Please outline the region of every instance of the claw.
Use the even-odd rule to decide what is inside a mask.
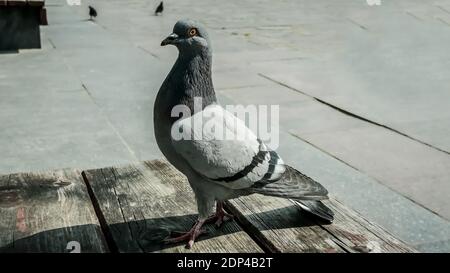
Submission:
[[[206,222],[211,222],[215,221],[214,223],[217,228],[218,228],[225,222],[233,219],[235,217],[234,216],[224,211],[223,206],[223,202],[221,201],[219,201],[217,202],[216,213],[208,218],[207,218]]]
[[[190,239],[186,246],[187,249],[191,249],[194,243],[194,240],[191,239],[191,241]]]
[[[223,214],[214,216],[217,218],[215,225],[217,228],[221,227],[223,223],[231,220],[235,217],[234,216],[223,211]]]
[[[178,234],[179,234],[179,236],[174,238],[170,237],[167,237],[162,241],[167,244],[177,243],[185,241],[189,241],[185,247],[190,249],[193,245],[195,241],[200,235],[208,233],[207,232],[207,230],[202,228],[202,226],[205,222],[205,220],[198,220],[194,225],[188,232],[183,232],[175,231],[171,232],[171,235]]]
[[[208,233],[206,229],[202,228],[203,224],[209,222],[213,222],[217,228],[221,226],[224,222],[231,220],[235,217],[228,213],[223,210],[223,201],[217,201],[216,213],[206,219],[198,220],[188,232],[172,231],[170,235],[163,240],[166,244],[177,243],[187,241],[186,248],[191,249],[195,241],[200,235]],[[177,238],[172,236],[177,235]]]

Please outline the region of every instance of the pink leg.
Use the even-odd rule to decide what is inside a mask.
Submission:
[[[183,233],[180,236],[172,238],[168,238],[164,239],[165,244],[166,243],[176,243],[185,241],[189,241],[185,247],[190,249],[193,245],[197,237],[206,232],[202,227],[206,220],[198,220],[191,229],[190,231]]]
[[[223,201],[217,201],[216,204],[216,211],[215,215],[213,215],[206,219],[206,222],[210,222],[215,221],[215,225],[218,227],[219,227],[226,221],[233,219],[233,215],[229,214],[223,210]]]

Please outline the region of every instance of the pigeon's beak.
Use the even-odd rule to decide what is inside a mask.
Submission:
[[[161,46],[169,45],[170,44],[174,44],[178,39],[178,35],[174,33],[171,34],[161,42]]]

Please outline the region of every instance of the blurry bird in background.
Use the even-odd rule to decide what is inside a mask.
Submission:
[[[155,12],[155,16],[161,14],[162,14],[162,13],[164,9],[163,5],[163,1],[162,0],[156,9]]]
[[[97,11],[91,6],[89,6],[89,13],[90,19],[92,22],[93,18],[97,17]]]

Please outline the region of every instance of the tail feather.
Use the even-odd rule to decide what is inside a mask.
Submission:
[[[300,208],[305,211],[330,223],[334,220],[334,213],[325,205],[320,200],[328,199],[328,191],[319,183],[290,166],[284,165],[282,176],[277,175],[277,179],[271,180],[268,179],[259,181],[253,184],[251,188],[247,189],[252,193],[257,193],[265,195],[290,199],[292,201]]]
[[[259,193],[265,195],[304,200],[306,199],[313,200],[320,200],[327,199],[328,191],[319,183],[295,169],[287,165],[284,164],[285,170],[281,177],[277,180],[263,180],[256,183],[249,189],[254,193]]]
[[[328,223],[332,223],[334,219],[334,212],[324,204],[320,201],[312,200],[291,200],[293,203],[303,210],[319,218],[328,222]]]

